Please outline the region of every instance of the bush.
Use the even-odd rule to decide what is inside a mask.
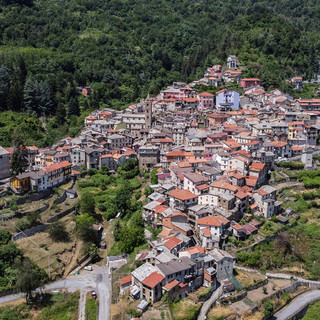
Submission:
[[[49,226],[48,231],[49,234],[52,239],[53,240],[57,242],[67,242],[69,239],[69,235],[66,229],[65,223],[61,221],[56,221]]]
[[[274,310],[274,306],[272,302],[268,299],[264,299],[263,301],[262,299],[263,311],[265,316],[269,316],[273,314]]]
[[[138,311],[134,309],[128,308],[126,309],[126,313],[133,316],[134,317],[140,317],[141,315],[141,311]]]
[[[300,170],[304,168],[304,167],[303,163],[299,162],[294,162],[290,161],[288,162],[280,162],[276,165],[279,167],[281,167],[288,168],[294,170]]]
[[[15,227],[17,231],[18,232],[23,231],[29,228],[29,226],[30,226],[28,221],[26,219],[22,219],[20,220],[16,223]]]

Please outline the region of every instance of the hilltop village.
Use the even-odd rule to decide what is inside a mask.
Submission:
[[[144,205],[142,214],[145,224],[161,231],[155,241],[149,240],[149,250],[137,256],[140,266],[121,279],[121,294],[128,290],[131,297],[154,303],[166,295],[172,299],[185,297],[188,293],[202,286],[211,287],[213,291],[220,286],[225,292],[235,290],[233,275],[235,257],[224,250],[229,238],[234,237],[238,240],[244,240],[257,233],[262,221],[276,217],[280,221],[286,221],[287,212],[282,211],[282,203],[276,196],[277,188],[268,185],[276,163],[294,160],[301,161],[306,169],[313,169],[313,155],[317,154],[319,129],[320,99],[294,99],[287,94],[276,89],[266,92],[257,78],[243,78],[237,57],[229,56],[227,66],[215,65],[206,69],[202,79],[189,83],[175,82],[155,97],[148,97],[137,104],[132,105],[120,112],[110,109],[96,110],[86,117],[81,135],[75,138],[67,137],[49,148],[40,149],[35,146],[28,146],[28,171],[10,178],[10,186],[13,192],[20,194],[31,191],[38,192],[57,185],[80,175],[81,170],[108,168],[111,174],[129,159],[135,158],[139,160],[140,172],[155,170],[158,183],[150,186],[154,191],[148,198],[148,203]],[[14,149],[0,147],[0,179],[6,179],[10,177],[10,162]],[[303,87],[302,78],[296,77],[289,80],[297,90]],[[214,94],[203,91],[208,86],[223,88]],[[249,215],[246,223],[239,222]],[[239,87],[239,92],[235,90],[235,86]]]

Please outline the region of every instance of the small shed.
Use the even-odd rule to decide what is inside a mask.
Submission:
[[[146,311],[149,304],[146,300],[142,300],[137,307],[137,311],[138,310],[142,312]]]
[[[74,190],[70,189],[69,188],[66,192],[67,197],[72,199],[77,198],[77,192]]]

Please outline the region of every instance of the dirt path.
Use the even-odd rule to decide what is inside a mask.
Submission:
[[[67,276],[77,264],[77,260],[80,255],[80,252],[82,247],[82,243],[81,241],[77,241],[76,243],[76,247],[74,253],[70,262],[66,268],[64,272],[63,278],[67,277]]]
[[[85,290],[81,290],[80,294],[79,305],[79,313],[78,320],[85,320],[85,312],[86,300],[86,296],[87,292]]]

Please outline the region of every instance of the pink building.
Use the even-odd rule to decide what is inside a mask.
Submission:
[[[205,109],[213,109],[214,107],[214,95],[207,92],[199,93],[197,97],[199,102],[198,106],[198,110],[200,111],[202,111]]]

